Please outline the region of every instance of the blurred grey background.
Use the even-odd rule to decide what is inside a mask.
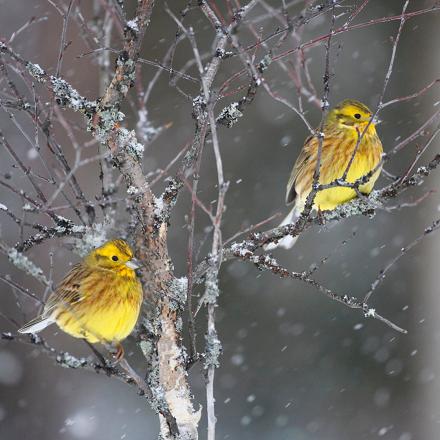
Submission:
[[[258,272],[252,265],[237,261],[223,265],[218,327],[224,350],[216,377],[218,439],[269,440],[345,440],[382,438],[389,440],[437,440],[440,420],[439,292],[438,262],[440,237],[430,236],[398,262],[372,297],[372,305],[381,313],[409,331],[406,337],[337,303],[332,302],[304,284]],[[0,438],[5,440],[152,439],[157,436],[158,420],[144,399],[123,384],[100,375],[60,368],[32,346],[0,341]],[[223,236],[227,238],[241,228],[254,224],[279,211],[284,213],[284,188],[291,167],[308,130],[288,108],[274,101],[261,88],[253,105],[234,128],[219,130],[226,177],[231,183],[227,196]],[[333,251],[331,258],[316,274],[317,279],[335,291],[362,297],[385,264],[439,215],[439,197],[436,192],[416,208],[380,213],[373,219],[354,218],[331,227],[310,229],[290,252],[276,251],[279,261],[292,270],[303,271]],[[335,74],[331,81],[331,105],[348,97],[361,100],[374,108],[381,92],[398,23],[394,21],[343,34],[334,39],[332,60]],[[410,19],[405,25],[387,95],[387,99],[411,94],[439,76],[440,17],[437,12]],[[6,39],[32,17],[47,17],[18,36],[12,46],[24,57],[54,72],[63,22],[52,6],[45,0],[0,0],[0,39]],[[155,125],[173,124],[150,146],[144,157],[146,172],[165,166],[192,137],[191,104],[169,86],[166,73],[160,80],[150,100],[150,117]],[[435,88],[418,99],[385,109],[378,129],[386,152],[434,114],[440,95]],[[73,42],[66,52],[62,75],[83,93],[93,99],[98,95],[98,72],[91,57],[76,58],[86,50],[78,36],[80,31],[72,24],[67,35]],[[161,2],[157,2],[141,56],[160,61],[175,35],[175,27]],[[170,245],[177,273],[185,275],[186,267],[188,194],[183,194],[172,217]],[[28,254],[45,269],[49,267],[48,252],[55,252],[55,280],[59,282],[69,264],[79,259],[58,239],[32,249]],[[0,311],[22,323],[36,313],[35,304],[15,296],[8,286],[2,285],[0,300]],[[208,204],[216,198],[216,175],[212,152],[208,143],[203,158],[199,197]],[[404,1],[371,0],[355,22],[400,14]],[[90,355],[82,344],[51,327],[43,334],[53,346],[80,355]],[[19,134],[4,112],[0,112],[0,127],[22,157],[29,159],[30,146]],[[265,78],[275,90],[295,102],[295,88],[278,67],[272,66]],[[311,77],[321,94],[324,56],[323,46],[309,50]],[[100,192],[95,164],[77,173],[90,199]],[[317,18],[304,28],[302,42],[329,32],[329,16]],[[212,36],[208,23],[195,12],[193,25],[202,48],[209,49]],[[0,271],[41,294],[34,281],[17,271],[1,256]],[[195,401],[204,406],[204,377],[198,364],[190,372]],[[386,167],[392,173],[402,173],[416,152],[414,143]],[[12,245],[19,239],[17,228],[6,216],[1,215],[1,236]],[[437,189],[439,178],[435,175],[427,180],[424,187],[406,192],[404,198],[411,201],[428,189]],[[124,344],[137,371],[145,372],[138,349],[130,339]],[[1,188],[0,202],[12,208],[21,208],[21,201]],[[178,47],[174,63],[180,68],[191,54],[188,44]],[[208,225],[207,218],[199,211],[196,218],[197,244],[204,238],[203,228]],[[240,67],[232,60],[219,75],[217,86]],[[305,102],[309,120],[317,126],[321,111]],[[11,162],[2,148],[0,173],[11,171]],[[409,4],[410,11],[431,6],[433,1],[415,0]],[[439,149],[439,141],[435,141],[421,161],[428,162]],[[199,345],[203,349],[204,314],[198,315]],[[276,28],[277,23],[269,20],[262,23],[264,36]],[[148,66],[143,69],[143,80],[147,85],[156,69]],[[9,322],[0,318],[0,331],[14,330]],[[197,94],[194,85],[179,82],[188,93]],[[177,1],[169,5],[176,13],[187,2]],[[303,7],[301,2],[289,10],[292,16]],[[93,8],[83,1],[83,9],[93,16]],[[200,439],[205,437],[205,421],[203,413]],[[63,116],[80,120],[68,110]],[[163,181],[154,188],[159,193],[163,187]],[[15,184],[25,185],[23,176]]]

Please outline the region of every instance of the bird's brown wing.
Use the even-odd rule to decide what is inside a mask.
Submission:
[[[298,176],[302,173],[307,164],[308,164],[313,153],[312,143],[311,141],[316,138],[309,136],[306,140],[302,149],[294,165],[290,175],[286,189],[286,204],[294,203],[297,195],[295,187]]]
[[[56,288],[54,292],[49,297],[45,307],[45,315],[50,316],[57,309],[73,307],[79,302],[83,300],[85,295],[82,288],[82,282],[90,273],[90,269],[80,263],[73,266],[72,268]]]

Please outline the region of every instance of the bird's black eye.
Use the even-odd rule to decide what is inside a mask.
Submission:
[[[118,256],[114,255],[113,257],[112,255],[112,260],[114,261],[118,261],[119,260]]]
[[[355,115],[354,113],[354,117],[357,119],[360,119],[361,118],[361,114],[357,113]]]

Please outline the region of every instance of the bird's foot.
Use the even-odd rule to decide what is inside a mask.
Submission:
[[[118,343],[116,345],[112,345],[109,351],[110,351],[111,354],[113,359],[113,365],[117,365],[124,357],[124,350],[122,344]]]

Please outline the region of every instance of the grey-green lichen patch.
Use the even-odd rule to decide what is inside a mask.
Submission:
[[[77,90],[72,87],[69,83],[62,79],[58,78],[54,76],[50,76],[50,82],[57,102],[60,106],[64,107],[68,107],[76,111],[89,111],[96,107],[96,102],[88,100],[80,95]]]
[[[100,108],[98,114],[99,114],[99,118],[98,122],[94,121],[94,118],[90,118],[87,130],[93,132],[95,136],[101,143],[105,144],[108,140],[110,135],[115,127],[117,123],[121,122],[125,117],[124,113],[120,112],[117,106],[111,106],[113,107]]]
[[[220,292],[219,290],[218,279],[216,271],[210,270],[206,276],[205,287],[205,304],[216,304]]]
[[[128,130],[124,128],[120,128],[118,131],[118,135],[117,139],[118,147],[120,150],[124,149],[133,157],[139,160],[141,160],[143,156],[144,150],[144,146],[140,143],[138,141],[134,130]]]
[[[233,102],[228,106],[223,109],[220,114],[217,118],[217,122],[228,127],[232,127],[244,114],[239,110],[239,102]]]
[[[43,272],[43,270],[34,263],[26,256],[22,253],[18,251],[14,248],[10,248],[7,254],[9,259],[14,266],[43,283],[43,284],[48,285],[49,283]]]
[[[158,414],[162,408],[166,407],[165,393],[161,385],[159,368],[156,348],[152,341],[146,340],[141,340],[139,345],[144,356],[147,360],[147,362],[151,367],[148,372],[147,378],[147,382],[151,392],[149,402],[153,410]]]
[[[254,243],[250,241],[244,241],[239,243],[235,242],[231,245],[231,250],[233,254],[239,257],[244,258],[253,255],[253,253],[249,250],[254,247]],[[257,234],[254,235],[256,236],[255,240],[259,240]]]
[[[36,64],[29,62],[25,65],[28,71],[31,75],[34,78],[39,82],[44,82],[46,78],[46,72],[38,65],[40,64]]]
[[[143,354],[146,358],[148,358],[152,355],[154,351],[154,347],[152,342],[148,340],[141,340],[139,344],[140,347]]]
[[[370,218],[374,217],[376,208],[383,206],[383,201],[381,200],[381,196],[380,191],[372,191],[367,199],[357,198],[347,203],[341,205],[331,211],[324,211],[322,214],[325,221],[329,221],[338,220],[342,218],[346,218],[351,217],[357,215],[365,215],[370,217]]]
[[[263,73],[269,67],[272,62],[272,58],[271,55],[267,54],[269,55],[265,55],[258,65],[258,69],[260,73]]]
[[[82,238],[75,239],[74,250],[75,253],[82,257],[86,256],[90,251],[104,244],[108,239],[108,234],[113,224],[109,223],[96,223],[91,227],[87,227]],[[84,232],[83,228],[81,232]]]
[[[131,59],[126,51],[122,51],[119,55],[116,61],[116,65],[118,69],[122,70],[122,76],[115,86],[115,89],[121,94],[125,96],[128,92],[129,88],[133,86],[136,76],[136,69],[135,71],[136,64],[133,59]]]
[[[178,316],[176,319],[175,325],[176,329],[177,332],[180,333],[183,331],[183,321],[181,316]],[[182,352],[182,356],[184,356],[183,354],[183,350]]]
[[[205,357],[204,368],[207,369],[211,367],[218,368],[219,366],[219,358],[222,352],[222,346],[221,342],[218,337],[216,331],[215,331],[205,335],[206,347]]]
[[[179,311],[183,310],[185,304],[187,299],[187,290],[188,282],[186,277],[182,277],[180,278],[175,278],[170,282],[168,292],[170,309],[175,311]]]
[[[58,354],[56,358],[56,362],[60,365],[65,368],[72,368],[74,369],[83,367],[87,365],[87,360],[84,358],[77,358],[69,353],[67,352],[63,352],[59,354]]]

